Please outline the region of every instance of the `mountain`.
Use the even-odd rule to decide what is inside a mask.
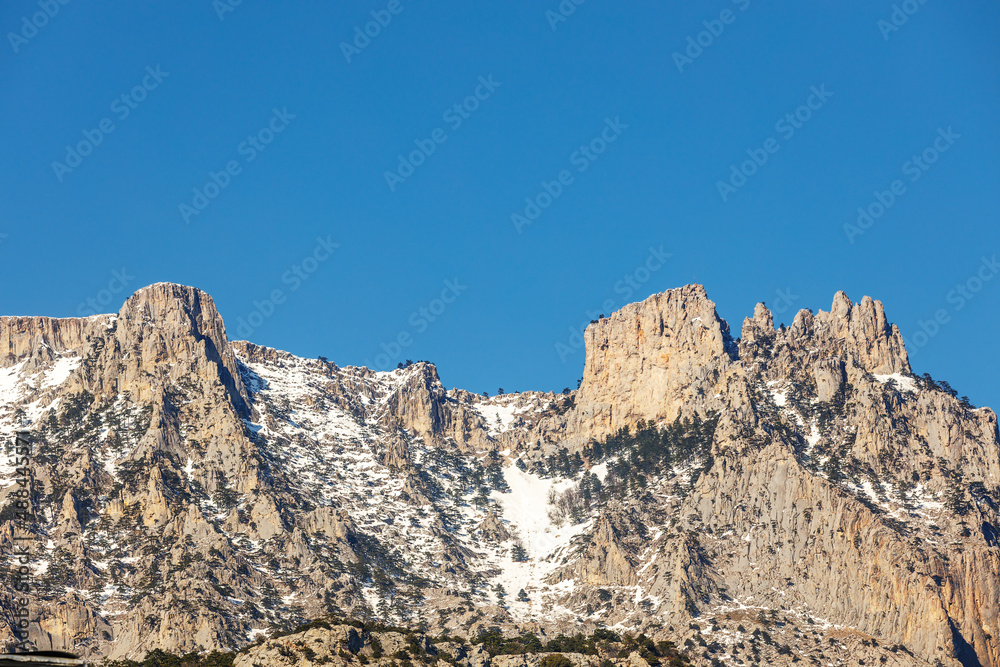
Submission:
[[[444,388],[433,365],[422,361],[387,373],[299,356],[229,338],[211,297],[196,288],[163,283],[140,289],[114,314],[86,318],[0,317],[0,429],[9,448],[0,471],[0,539],[8,568],[19,567],[15,549],[29,543],[29,634],[39,648],[74,650],[95,658],[139,657],[157,648],[175,652],[239,648],[320,617],[378,620],[438,635],[555,637],[604,629],[676,643],[698,664],[779,663],[1000,666],[1000,546],[997,541],[1000,458],[996,413],[959,399],[947,383],[912,374],[902,338],[878,301],[836,295],[829,312],[801,310],[787,329],[760,303],[735,339],[700,285],[658,293],[592,323],[585,331],[586,361],[579,389],[563,394],[528,392],[489,397]],[[18,523],[15,430],[28,430],[33,488],[29,518]],[[23,600],[8,578],[0,588],[6,623],[0,634],[10,647]],[[256,664],[309,664],[265,648]],[[480,651],[473,667],[508,663]]]

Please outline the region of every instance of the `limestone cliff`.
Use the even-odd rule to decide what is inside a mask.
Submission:
[[[0,317],[0,432],[29,428],[33,442],[31,635],[38,647],[76,650],[91,656],[137,656],[157,647],[175,651],[240,648],[255,638],[326,614],[387,620],[470,636],[496,625],[505,632],[574,633],[610,626],[687,646],[693,662],[827,662],[845,657],[867,664],[1000,665],[1000,443],[995,412],[960,401],[947,384],[912,374],[901,336],[878,301],[835,295],[830,311],[800,311],[786,329],[759,303],[735,340],[701,285],[659,293],[592,323],[585,333],[587,353],[580,389],[562,394],[528,392],[487,397],[444,386],[434,365],[422,361],[387,373],[300,357],[243,341],[231,342],[211,297],[195,288],[159,283],[138,291],[116,314],[80,319]],[[315,653],[350,664],[368,640],[345,627],[316,635]],[[10,509],[0,515],[0,543],[10,565],[16,526]],[[265,644],[251,654],[260,665],[287,663],[278,644]],[[2,506],[11,507],[15,466],[0,466]],[[8,625],[14,622],[15,592],[6,584],[0,594]],[[497,666],[534,665],[537,658],[492,657]],[[485,667],[490,657],[469,652],[463,664]],[[645,665],[639,652],[614,659]]]

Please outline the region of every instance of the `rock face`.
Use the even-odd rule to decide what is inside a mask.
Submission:
[[[728,386],[739,373],[730,356],[736,352],[727,324],[718,317],[715,307],[699,284],[654,295],[642,302],[629,305],[588,327],[585,334],[586,358],[583,378],[575,400],[577,406],[566,429],[578,438],[604,435],[639,420],[671,420],[690,411],[696,405],[723,406],[715,398],[718,388]]]
[[[25,360],[34,361],[36,365],[42,362],[52,362],[55,351],[83,350],[91,337],[108,326],[115,317],[108,315],[94,317],[59,319],[43,317],[0,317],[0,362],[5,368]]]
[[[30,634],[37,647],[75,650],[91,656],[136,657],[156,647],[178,652],[240,648],[258,635],[329,614],[406,623],[469,636],[495,625],[507,632],[574,633],[612,626],[687,645],[695,663],[826,661],[845,655],[868,664],[1000,665],[1000,445],[995,412],[959,401],[947,384],[912,374],[901,336],[877,301],[836,294],[829,312],[799,311],[790,327],[775,329],[771,311],[759,303],[736,340],[700,285],[655,294],[592,324],[585,333],[587,355],[580,389],[561,395],[533,392],[488,397],[443,387],[435,366],[422,362],[389,373],[307,359],[242,341],[232,343],[210,296],[194,288],[160,283],[140,290],[116,314],[80,319],[0,317],[0,430],[7,438],[19,427],[32,432],[33,516],[26,524],[13,522],[16,465],[0,465],[0,544],[7,555],[25,534],[31,538]],[[347,625],[296,636],[327,662],[353,662],[372,642]],[[470,647],[452,658],[471,667],[536,665],[538,655],[491,657]],[[240,655],[238,665],[291,664],[279,644],[268,643]],[[18,598],[8,582],[0,590],[10,642]],[[615,661],[646,664],[637,652]],[[410,640],[385,634],[382,646]],[[573,664],[598,664],[589,656],[578,656]]]
[[[92,391],[97,397],[131,391],[138,402],[152,400],[158,385],[198,380],[221,385],[226,393],[225,399],[242,414],[247,414],[248,396],[242,382],[235,355],[227,339],[223,321],[210,297],[199,290],[189,287],[165,283],[160,283],[140,290],[125,302],[116,319],[114,334],[100,350],[93,366],[101,372],[81,378],[80,388]]]

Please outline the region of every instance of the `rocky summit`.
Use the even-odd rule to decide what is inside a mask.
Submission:
[[[236,651],[239,667],[290,664],[444,662],[475,667],[550,667],[667,664],[1000,665],[1000,449],[996,413],[958,396],[948,383],[912,373],[902,338],[878,301],[836,294],[828,311],[801,310],[786,328],[760,303],[735,336],[700,285],[654,294],[588,326],[583,377],[576,391],[480,395],[443,386],[433,365],[422,361],[386,373],[304,357],[230,338],[210,295],[190,287],[161,283],[139,290],[116,313],[85,318],[0,317],[0,426],[8,450],[0,462],[0,544],[8,575],[0,588],[1,638],[13,648],[20,619],[25,618],[33,647],[80,652],[92,660],[140,658],[158,649],[173,653]],[[14,446],[17,430],[31,443],[26,462]],[[30,472],[30,503],[23,503],[24,473]]]

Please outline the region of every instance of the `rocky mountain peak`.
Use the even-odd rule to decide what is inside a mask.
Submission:
[[[225,325],[211,296],[196,288],[170,283],[158,283],[140,289],[127,300],[118,313],[116,340],[126,360],[126,365],[141,371],[164,370],[165,364],[180,363],[189,374],[198,365],[198,375],[216,374],[235,408],[243,414],[248,414],[249,397],[240,373],[234,352],[227,337]]]
[[[858,303],[853,303],[842,290],[835,295],[830,312],[819,311],[815,317],[797,317],[793,328],[842,353],[855,357],[862,369],[874,374],[891,374],[911,371],[902,336],[897,327],[888,322],[882,302],[866,296]]]
[[[768,330],[773,330],[773,315],[763,302],[756,305],[753,319],[758,328]]]
[[[585,332],[586,358],[582,382],[575,398],[577,409],[571,419],[570,429],[586,437],[601,436],[639,420],[672,420],[707,396],[709,404],[715,404],[715,387],[733,371],[735,348],[730,336],[728,324],[718,316],[715,306],[701,285],[689,285],[653,295],[641,302],[630,304],[609,316],[591,324]]]
[[[742,339],[747,340],[753,340],[759,337],[770,337],[774,332],[773,315],[764,303],[758,303],[755,308],[753,317],[748,317],[744,319],[741,335]]]
[[[849,319],[853,304],[851,300],[845,292],[841,290],[835,294],[830,313],[834,317],[841,320]]]
[[[832,653],[872,664],[1000,665],[999,553],[1000,447],[996,414],[958,399],[947,384],[911,375],[901,337],[878,301],[837,293],[829,312],[801,310],[790,327],[779,327],[763,302],[745,320],[737,342],[700,284],[668,290],[593,322],[585,332],[587,354],[580,389],[563,393],[519,392],[489,396],[443,387],[435,366],[423,361],[385,372],[302,357],[242,341],[231,343],[212,298],[192,287],[162,283],[137,291],[116,314],[80,319],[0,318],[0,432],[30,426],[36,454],[37,519],[30,528],[39,547],[29,566],[38,581],[30,632],[40,648],[74,649],[96,657],[137,657],[157,647],[182,652],[244,646],[255,637],[326,615],[388,620],[471,636],[495,626],[510,636],[527,630],[544,636],[612,627],[698,648],[697,664],[827,663]],[[15,468],[0,467],[0,500],[8,502]],[[13,592],[0,586],[0,610],[13,609]],[[468,667],[506,667],[485,653]],[[0,524],[0,546],[11,547],[10,522]],[[261,666],[284,663],[260,647]],[[382,667],[396,654],[383,636]]]

